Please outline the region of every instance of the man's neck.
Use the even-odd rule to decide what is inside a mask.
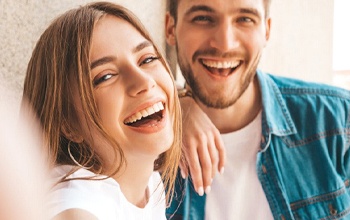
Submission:
[[[262,107],[261,94],[257,77],[255,77],[246,90],[238,100],[235,104],[225,109],[221,109],[209,108],[200,103],[199,105],[202,109],[208,116],[221,133],[227,133],[239,130],[249,124],[257,116],[260,111]]]

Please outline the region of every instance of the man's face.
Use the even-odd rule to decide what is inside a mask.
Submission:
[[[262,51],[265,46],[269,36],[270,20],[265,18],[265,12],[263,0],[180,0],[177,12],[177,22],[169,15],[167,15],[167,42],[171,45],[176,45],[178,60],[181,70],[187,82],[192,89],[195,96],[197,96],[202,103],[209,107],[218,108],[226,108],[234,104],[246,89],[254,77],[256,70]]]

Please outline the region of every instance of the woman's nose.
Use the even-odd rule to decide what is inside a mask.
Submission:
[[[136,96],[140,94],[144,93],[150,90],[156,86],[156,83],[151,73],[147,72],[143,70],[138,67],[134,67],[129,70],[129,71],[127,79],[128,86],[127,93],[131,96]]]

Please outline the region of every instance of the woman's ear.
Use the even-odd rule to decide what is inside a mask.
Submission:
[[[167,43],[172,46],[174,46],[176,43],[175,25],[175,21],[173,16],[171,16],[169,12],[167,12],[166,17],[166,23],[165,21],[166,27],[165,25],[166,37]]]
[[[68,123],[66,121],[62,123],[61,127],[61,131],[63,134],[67,139],[76,143],[82,143],[84,139],[83,138],[82,136],[76,133],[74,129],[71,128],[73,127],[70,127]]]

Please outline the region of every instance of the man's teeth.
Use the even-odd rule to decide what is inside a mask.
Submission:
[[[232,68],[236,68],[240,63],[240,61],[226,61],[222,62],[216,61],[206,60],[202,60],[203,64],[206,66],[213,68],[223,69]]]
[[[142,119],[140,118],[146,117],[160,111],[164,109],[163,103],[162,102],[158,102],[152,106],[142,110],[136,113],[125,120],[126,125],[127,124],[137,122],[135,121]]]

